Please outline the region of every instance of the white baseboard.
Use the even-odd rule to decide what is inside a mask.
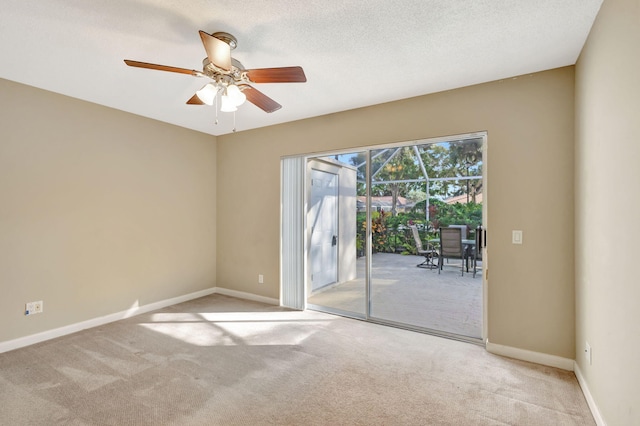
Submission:
[[[558,368],[569,371],[573,371],[574,367],[574,360],[557,356],[502,345],[490,343],[487,339],[486,346],[486,350],[491,353],[507,357],[539,364]]]
[[[220,287],[216,287],[215,293],[237,298],[259,302],[279,306],[280,302],[278,299],[270,298],[253,294],[224,288]]]
[[[217,288],[214,287],[204,290],[156,302],[141,306],[135,306],[127,310],[84,321],[35,334],[7,341],[0,342],[0,353],[9,351],[73,333],[86,329],[103,325],[109,323],[173,305],[215,293]]]
[[[574,372],[593,416],[595,421],[598,426],[607,426],[599,410],[584,378],[577,362],[574,362]]]

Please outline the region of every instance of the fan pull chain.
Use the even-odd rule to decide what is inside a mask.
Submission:
[[[219,111],[218,104],[218,97],[216,93],[215,100],[215,125],[219,124],[218,123],[218,109]]]
[[[234,110],[233,115],[233,132],[236,132],[236,113]]]

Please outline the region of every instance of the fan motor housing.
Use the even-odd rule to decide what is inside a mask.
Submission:
[[[228,71],[221,69],[212,64],[206,56],[202,61],[203,65],[203,74],[216,81],[220,81],[226,79],[224,77],[232,79],[235,83],[244,82],[248,82],[245,73],[245,69],[241,62],[232,57],[231,59],[232,65],[230,70]]]

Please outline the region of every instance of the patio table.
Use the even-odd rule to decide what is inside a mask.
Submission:
[[[476,243],[475,239],[462,239],[462,243],[464,247],[464,250],[467,251],[466,262],[466,267],[467,273],[469,270],[469,259],[468,252],[474,249]],[[434,239],[430,239],[428,240],[429,244],[431,244],[437,247],[439,247],[440,239],[438,238]]]

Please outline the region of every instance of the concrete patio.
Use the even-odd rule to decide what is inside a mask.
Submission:
[[[459,262],[447,263],[439,275],[437,269],[427,269],[415,267],[425,259],[419,256],[384,253],[377,253],[372,256],[371,317],[474,338],[481,338],[482,330],[482,270],[477,272],[475,279],[471,271],[461,276]],[[358,278],[351,281],[331,285],[317,291],[308,298],[308,303],[356,313],[364,316],[366,303],[365,298],[365,257],[358,259]]]

